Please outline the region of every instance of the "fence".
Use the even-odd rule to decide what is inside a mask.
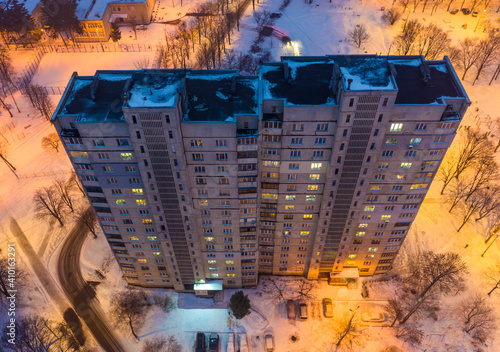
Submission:
[[[83,44],[67,46],[63,45],[43,45],[38,48],[46,53],[50,53],[54,52],[61,53],[81,53],[104,52],[150,52],[155,50],[155,45],[149,44],[109,44],[102,43],[98,44]]]
[[[47,171],[49,172],[35,172],[27,174],[18,174],[18,177],[21,179],[28,179],[40,177],[46,177],[50,176],[51,177],[58,176],[62,174],[68,174],[72,172],[73,171],[60,171],[56,172],[52,171]]]

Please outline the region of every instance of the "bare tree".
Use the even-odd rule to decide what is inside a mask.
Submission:
[[[15,168],[13,164],[10,163],[7,159],[7,142],[4,140],[0,139],[0,159],[3,160],[3,161],[16,177],[19,178],[16,172],[17,169]]]
[[[15,73],[14,69],[12,65],[12,60],[7,49],[3,45],[0,49],[0,87],[2,91],[5,95],[9,94],[14,102],[19,113],[20,110],[16,100],[15,101],[14,94],[16,90],[17,92],[17,87],[15,83]],[[2,105],[7,106],[2,100]]]
[[[300,298],[309,301],[313,301],[316,297],[315,293],[317,286],[315,282],[300,278],[289,279],[285,280],[280,277],[263,277],[263,292],[268,293],[273,301],[278,303],[284,300]]]
[[[482,192],[478,192],[473,195],[465,202],[463,203],[461,208],[460,210],[460,214],[462,218],[462,222],[458,229],[457,228],[457,232],[459,232],[472,216],[475,213],[481,208],[482,200]]]
[[[71,185],[69,182],[59,178],[58,178],[54,181],[53,186],[59,195],[60,198],[63,203],[69,208],[71,212],[74,212],[74,206],[71,194]]]
[[[82,197],[86,195],[84,190],[74,170],[72,170],[70,178],[69,177],[68,182],[69,186],[73,189],[76,188],[82,193]]]
[[[436,11],[440,4],[444,2],[444,0],[434,0],[432,9],[431,10],[431,17],[432,15],[432,14]]]
[[[447,32],[444,31],[433,23],[432,23],[424,27],[423,28],[418,37],[418,48],[417,53],[424,56],[428,60],[435,60],[443,56],[444,52],[448,49],[451,41]]]
[[[471,67],[475,65],[478,60],[480,59],[482,46],[480,41],[474,38],[467,38],[459,43],[460,56],[459,54],[461,66],[463,70],[463,74],[461,79],[464,80],[467,73]]]
[[[450,203],[450,207],[448,211],[451,213],[455,207],[461,203],[464,199],[466,196],[468,192],[468,185],[465,183],[460,181],[460,180],[456,180],[458,181],[454,182],[450,192],[449,193],[447,199]]]
[[[400,0],[399,2],[402,6],[405,11],[408,6],[410,2],[410,0]]]
[[[16,321],[15,325],[16,343],[12,344],[8,342],[8,337],[5,333],[2,340],[5,349],[9,351],[22,352],[36,351],[53,352],[58,352],[79,351],[79,345],[77,341],[66,323],[50,320],[37,315],[28,315]]]
[[[113,300],[111,313],[115,318],[117,325],[124,327],[124,326],[128,326],[134,337],[139,340],[137,333],[144,323],[145,317],[151,306],[148,295],[145,291],[137,289],[128,289],[130,290],[123,291],[115,295],[115,299]]]
[[[425,336],[424,332],[420,329],[418,325],[414,323],[415,324],[408,324],[404,326],[398,326],[397,328],[396,337],[408,343],[415,345],[421,345],[422,341]]]
[[[94,212],[90,206],[85,206],[87,207],[79,208],[77,211],[77,221],[83,224],[96,239],[97,237],[97,228],[98,230],[97,224],[98,224],[96,216]]]
[[[360,327],[360,323],[359,319],[356,315],[356,310],[350,310],[346,312],[342,312],[345,314],[338,314],[334,318],[332,322],[332,326],[331,330],[333,335],[333,342],[335,345],[335,352],[345,346],[348,349],[355,349],[360,346],[364,343],[362,331],[364,331]]]
[[[458,150],[454,154],[450,155],[452,159],[450,160],[446,160],[441,171],[439,171],[439,177],[444,183],[441,193],[442,194],[453,178],[458,179],[462,173],[469,169],[472,165],[484,155],[490,153],[490,143],[487,138],[487,134],[486,134],[474,129],[466,129],[465,132],[460,135]]]
[[[445,253],[435,253],[431,251],[426,251],[422,253],[415,252],[419,257],[412,260],[414,262],[407,272],[404,278],[404,283],[414,294],[414,298],[403,301],[402,313],[399,322],[400,326],[409,320],[413,315],[420,312],[433,297],[436,293],[443,293],[458,292],[464,289],[464,280],[463,276],[468,272],[466,264],[462,261],[458,254],[449,252]]]
[[[150,61],[148,57],[144,57],[140,59],[139,59],[134,62],[134,66],[137,70],[146,69],[150,67]]]
[[[349,34],[350,39],[355,43],[358,48],[359,48],[370,39],[370,36],[366,27],[364,24],[357,24]]]
[[[57,154],[60,145],[60,141],[59,137],[57,133],[52,133],[42,138],[41,145],[44,150],[49,151],[55,150]]]
[[[486,271],[484,275],[487,281],[488,285],[492,286],[492,289],[488,292],[488,296],[490,296],[496,289],[500,288],[500,262],[497,262],[496,264],[489,267]]]
[[[46,88],[42,86],[31,83],[25,87],[26,94],[28,97],[32,106],[39,111],[42,116],[48,121],[50,121],[54,110],[54,106],[50,97],[47,92]]]
[[[410,54],[412,50],[418,41],[417,41],[424,27],[419,21],[415,20],[409,20],[403,28],[401,33],[395,37],[394,42],[395,47],[399,55],[406,55]]]
[[[494,62],[500,52],[500,34],[495,31],[490,31],[487,38],[480,41],[480,47],[479,51],[480,53],[478,59],[474,63],[477,69],[475,78],[473,81],[472,85],[474,85],[484,69]]]
[[[181,346],[174,336],[170,336],[167,338],[164,336],[160,336],[158,337],[154,337],[146,341],[143,348],[142,348],[141,352],[181,352],[182,349]]]
[[[490,335],[496,328],[496,318],[494,310],[490,307],[486,298],[476,293],[477,294],[470,294],[460,301],[459,306],[459,313],[461,317],[463,326],[465,331],[474,337],[484,341],[488,335]]]
[[[404,303],[401,300],[399,296],[396,296],[391,299],[389,299],[387,304],[384,306],[385,310],[393,320],[390,326],[393,327],[396,322],[402,320],[403,316],[403,307]]]
[[[397,9],[393,8],[390,8],[383,16],[384,20],[386,20],[390,25],[394,25],[401,17],[402,14]]]
[[[35,209],[36,217],[40,218],[53,217],[59,222],[60,226],[64,226],[63,219],[63,203],[59,194],[53,185],[52,187],[44,187],[36,191],[33,200],[35,204]]]

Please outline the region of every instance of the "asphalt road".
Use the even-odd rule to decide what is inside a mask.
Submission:
[[[127,351],[120,342],[108,325],[103,311],[100,304],[96,298],[94,290],[86,283],[81,274],[80,263],[80,256],[82,247],[88,232],[85,226],[77,221],[65,240],[58,261],[58,276],[62,287],[78,315],[83,319],[97,341],[106,352],[123,352]]]

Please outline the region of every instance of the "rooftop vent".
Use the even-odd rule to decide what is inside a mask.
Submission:
[[[353,81],[353,79],[349,79],[347,80],[348,82],[347,90],[350,90],[351,84]]]

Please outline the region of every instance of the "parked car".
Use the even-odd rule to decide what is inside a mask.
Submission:
[[[469,15],[471,13],[469,9],[465,8],[462,8],[461,11],[464,15]]]
[[[385,315],[386,314],[382,313],[364,312],[366,313],[362,313],[361,318],[362,321],[367,322],[384,322],[385,320]]]
[[[296,317],[296,305],[294,300],[287,300],[287,311],[288,319],[295,319]]]
[[[475,12],[472,12],[471,16],[473,17],[477,17],[478,15],[478,11],[473,11]]]
[[[274,339],[274,335],[272,331],[266,331],[264,335],[264,340],[265,352],[273,352],[275,348]]]
[[[454,10],[450,12],[452,15],[454,15],[460,11],[457,9]]]
[[[219,338],[218,334],[214,333],[213,332],[210,336],[209,343],[209,352],[218,352],[219,348],[218,349],[219,343]]]
[[[363,298],[367,298],[369,295],[368,290],[365,284],[363,284],[361,290],[361,295]]]
[[[234,334],[232,332],[228,334],[227,339],[227,352],[234,352],[235,350],[234,338]]]
[[[205,338],[205,334],[200,332],[198,332],[196,338],[196,343],[195,352],[204,352],[206,351]]]
[[[299,303],[299,318],[302,320],[307,320],[308,316],[307,315],[307,305],[305,301],[304,300],[300,300]]]
[[[242,352],[247,352],[249,351],[248,347],[246,334],[242,333],[244,334],[239,334],[239,339],[240,347],[239,351]]]
[[[332,300],[329,298],[325,298],[323,301],[324,316],[328,318],[334,317],[333,316],[333,307]]]

